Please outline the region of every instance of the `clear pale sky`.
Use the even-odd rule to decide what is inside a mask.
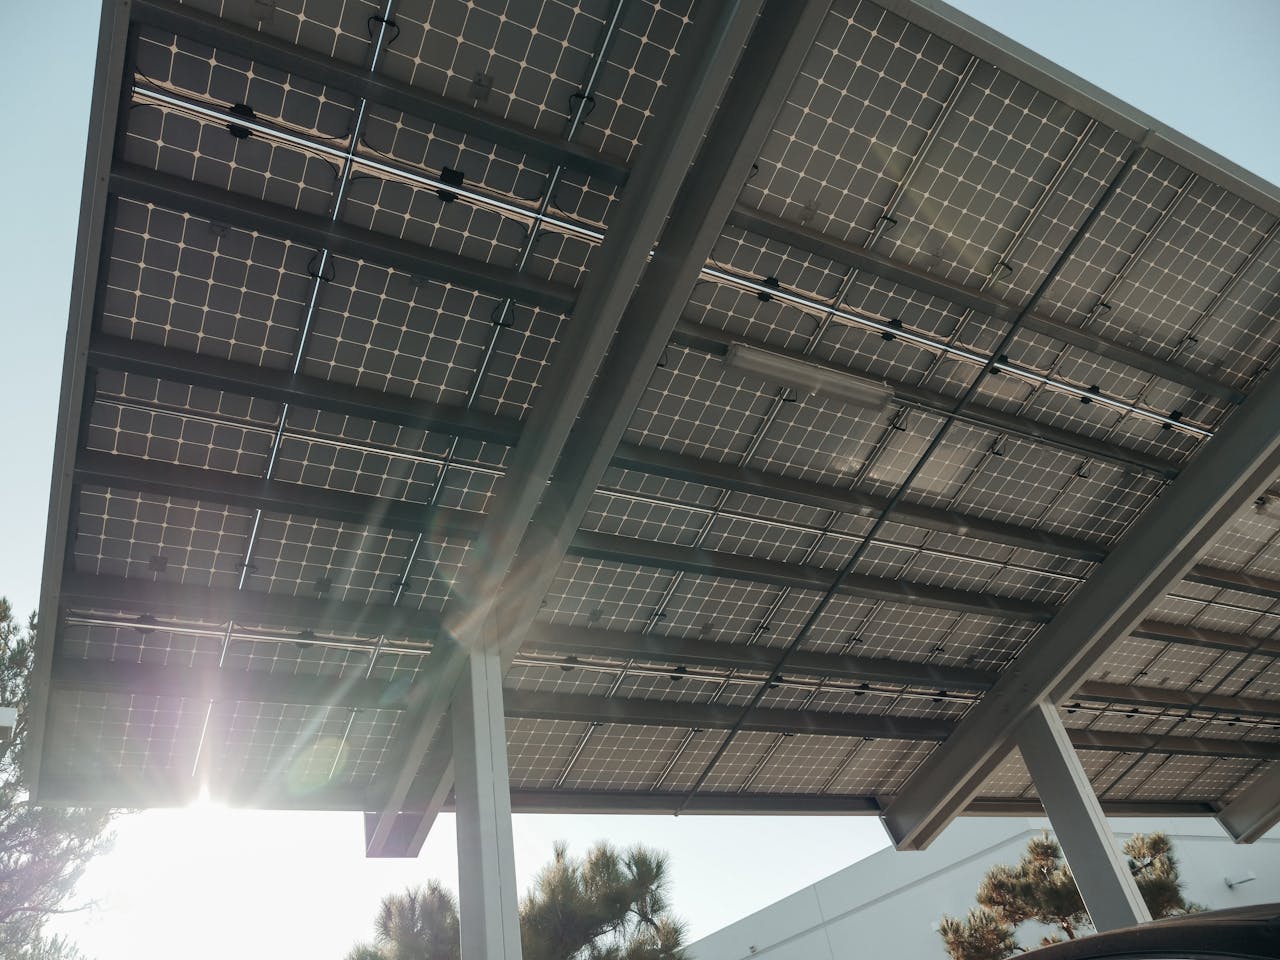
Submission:
[[[417,861],[365,861],[359,816],[204,810],[144,812],[119,822],[115,850],[91,866],[79,894],[94,907],[56,923],[97,960],[212,960],[293,957],[339,959],[353,941],[368,934],[374,909],[383,893],[432,876],[456,883],[452,819],[443,817]],[[97,3],[73,0],[48,5],[0,2],[0,88],[5,91],[6,143],[0,187],[0,289],[4,289],[0,418],[7,455],[0,473],[0,589],[24,612],[37,602],[50,466],[97,26]],[[1280,1],[1270,0],[956,0],[960,8],[1272,181],[1280,183],[1280,143],[1271,118],[1280,97]],[[552,842],[563,837],[578,851],[597,839],[649,843],[671,852],[676,902],[696,938],[887,845],[878,823],[864,819],[516,817],[517,868],[522,885],[549,856]]]

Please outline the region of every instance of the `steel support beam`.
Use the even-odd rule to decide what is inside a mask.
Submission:
[[[109,190],[113,195],[170,209],[243,230],[259,232],[352,259],[364,260],[432,281],[449,283],[559,313],[568,313],[575,303],[575,292],[570,288],[494,265],[348,225],[302,211],[165,174],[118,160],[112,170]]]
[[[1020,311],[1019,305],[986,291],[971,289],[859,246],[739,205],[729,217],[729,224],[763,237],[859,270],[1003,321],[1011,321]],[[1233,387],[1177,364],[1154,357],[1126,345],[1069,325],[1041,313],[1032,312],[1022,320],[1023,328],[1235,404],[1241,402],[1245,396]]]
[[[587,404],[566,445],[561,463],[544,495],[519,551],[524,562],[504,586],[505,616],[511,625],[511,649],[516,648],[535,613],[647,386],[735,201],[827,16],[829,2],[798,4],[769,0],[741,60],[748,67],[739,72],[682,190],[652,263],[634,296]]]
[[[268,673],[264,671],[210,667],[182,667],[150,663],[63,658],[53,660],[52,678],[54,689],[186,698],[219,701],[241,701],[355,709],[399,709],[404,689],[383,681],[367,679],[358,674],[345,678],[312,675]]]
[[[439,637],[439,617],[423,610],[409,613],[392,606],[213,588],[129,578],[76,574],[68,577],[63,590],[68,609],[170,618],[181,623],[221,624],[234,620],[288,629],[337,630],[370,637],[381,635],[429,644]],[[567,656],[601,656],[723,669],[770,671],[777,657],[768,647],[535,622],[527,631],[523,649]],[[993,671],[798,650],[788,661],[787,674],[971,692],[987,691],[997,680]],[[1280,703],[1263,698],[1234,697],[1101,682],[1085,682],[1076,693],[1077,699],[1184,710],[1192,709],[1267,717],[1280,715]],[[1261,647],[1254,638],[1144,620],[1133,635],[1167,642],[1244,652],[1280,653],[1280,641]],[[143,628],[164,629],[162,622],[143,621]]]
[[[52,679],[57,688],[296,704],[403,709],[408,689],[397,683],[306,675],[274,674],[225,668],[173,667],[132,662],[62,658],[53,660]],[[608,669],[620,660],[759,675],[770,671],[775,663],[767,647],[582,627],[536,623],[528,631],[522,653],[566,658],[569,666]],[[785,680],[857,683],[910,688],[944,697],[980,693],[996,682],[995,671],[801,650],[789,663]],[[1211,694],[1089,681],[1076,694],[1073,701],[1255,718],[1280,721],[1280,700]],[[1155,748],[1170,739],[1126,734],[1114,741],[1107,731],[1076,731],[1077,742],[1103,749]],[[1189,754],[1200,754],[1217,748],[1214,741],[1174,738]],[[325,619],[319,603],[308,621],[318,623]],[[166,630],[165,621],[150,620],[145,629]],[[137,625],[121,617],[119,627]]]
[[[294,704],[321,708],[334,706],[404,710],[413,693],[401,685],[363,679],[285,675],[226,668],[197,668],[96,660],[55,659],[52,673],[55,689]],[[506,716],[517,718],[713,730],[731,730],[741,711],[721,704],[677,702],[508,689],[504,695]],[[761,708],[751,712],[742,729],[759,732],[935,742],[947,738],[956,726],[951,720],[845,713],[805,709]],[[1280,746],[1269,742],[1147,735],[1071,728],[1065,734],[1077,749],[1268,760],[1280,758]],[[403,809],[438,811],[449,791],[439,778],[450,772],[447,743],[438,736],[406,796],[418,797],[418,805]],[[371,854],[394,857],[394,844],[383,840]],[[419,677],[414,687],[434,687],[439,679],[430,673]],[[426,838],[405,832],[404,840]],[[407,832],[411,824],[403,823],[396,829]]]
[[[1259,839],[1280,822],[1280,762],[1273,761],[1240,795],[1217,813],[1218,821],[1237,843],[1251,843]]]
[[[60,772],[50,778],[45,805],[58,806],[121,808],[185,806],[195,799],[198,787],[190,777],[162,771],[124,777],[104,771],[93,774]],[[878,816],[883,806],[877,797],[843,794],[745,794],[737,792],[701,792],[681,810],[681,815]],[[682,805],[685,795],[666,791],[637,791],[512,789],[511,796],[512,813],[644,815],[670,814]],[[212,799],[227,806],[300,811],[358,811],[365,798],[362,789],[328,787],[320,791],[292,792],[283,789],[265,794],[251,785],[215,784]],[[1111,817],[1211,816],[1214,810],[1210,804],[1194,802],[1103,801],[1103,811]],[[977,800],[964,812],[968,816],[1040,816],[1043,812],[1038,800]],[[403,822],[424,810],[425,796],[413,792],[407,799]],[[451,813],[456,808],[450,797],[442,803],[440,810]]]
[[[1094,681],[1086,681],[1075,693],[1072,699],[1108,703],[1123,703],[1169,710],[1245,715],[1280,720],[1280,700],[1256,697],[1243,697],[1155,687],[1133,686],[1125,684]]]
[[[1171,643],[1180,643],[1250,654],[1257,653],[1280,657],[1280,638],[1254,637],[1180,624],[1175,624],[1152,620],[1143,620],[1129,635],[1139,638]]]
[[[335,413],[510,446],[516,443],[521,428],[518,420],[429,403],[344,384],[112,336],[99,333],[90,346],[88,362],[91,367],[117,371]],[[610,463],[614,467],[861,516],[876,515],[888,501],[882,496],[640,446],[621,443]],[[926,505],[903,502],[894,513],[897,519],[916,527],[988,540],[1006,545],[1096,562],[1105,557],[1105,548],[1089,541]]]
[[[212,624],[238,623],[269,626],[289,630],[337,631],[358,636],[400,638],[427,644],[437,639],[440,627],[438,616],[432,612],[381,605],[225,588],[207,588],[188,584],[70,573],[63,582],[64,607],[87,611],[115,611],[151,617],[166,617]],[[163,629],[144,620],[138,624],[141,629]]]
[[[954,414],[959,420],[1002,433],[1010,434],[1050,445],[1076,454],[1143,469],[1164,477],[1175,477],[1181,468],[1180,464],[973,402],[955,414],[955,399],[939,392],[900,383],[888,382],[897,403],[945,416]],[[730,344],[736,341],[766,348],[772,352],[841,374],[849,373],[847,367],[731,335],[719,330],[683,321],[673,334],[672,342],[684,347],[722,357],[726,355]]]
[[[87,141],[75,251],[72,263],[70,301],[58,404],[38,613],[40,623],[53,626],[58,620],[73,500],[75,455],[80,439],[86,392],[86,354],[97,310],[100,288],[106,277],[104,236],[108,223],[108,186],[121,101],[122,75],[128,60],[130,0],[106,0],[101,5],[93,87],[89,104]],[[29,723],[24,753],[25,773],[32,800],[42,799],[43,786],[41,773],[48,716],[49,674],[55,639],[52,628],[37,645],[29,690]]]
[[[509,716],[529,719],[562,720],[596,723],[724,730],[730,729],[741,714],[740,709],[723,705],[513,690],[506,693],[506,708]],[[823,735],[918,741],[940,741],[955,727],[952,721],[909,717],[836,713],[824,711],[763,708],[752,712],[743,729],[771,733],[807,733]]]
[[[1184,579],[1190,582],[1222,589],[1276,599],[1280,599],[1280,581],[1265,577],[1252,575],[1239,571],[1231,571],[1204,565],[1195,565]]]
[[[1023,720],[1016,735],[1019,748],[1070,868],[1095,928],[1101,932],[1133,926],[1152,919],[1075,750],[1054,705],[1043,702]]]
[[[519,438],[520,425],[517,420],[424,401],[316,377],[166,347],[97,332],[88,349],[87,363],[92,368],[116,371],[317,410],[510,446]]]
[[[717,642],[702,639],[536,622],[529,627],[522,650],[548,652],[558,655],[608,658],[741,671],[770,672],[776,663],[776,652],[767,646]],[[908,686],[953,692],[982,692],[995,681],[995,671],[799,650],[788,662],[787,675]]]
[[[678,809],[682,815],[749,816],[877,816],[883,807],[878,798],[851,795],[759,794],[700,792],[690,799],[681,793],[654,791],[629,791],[528,790],[512,791],[513,811],[521,813],[646,815],[651,814],[669,814]],[[1208,804],[1184,802],[1169,803],[1116,801],[1102,803],[1107,816],[1206,816],[1212,811]],[[1039,801],[1003,800],[976,800],[965,811],[965,816],[1040,816],[1043,812]]]
[[[650,138],[644,145],[579,296],[522,433],[511,454],[507,473],[496,485],[493,502],[480,539],[486,549],[471,551],[457,581],[457,595],[448,608],[450,632],[464,651],[478,648],[475,627],[494,618],[493,606],[574,425],[646,268],[660,234],[664,240],[653,264],[689,253],[667,225],[669,215],[682,216],[676,199],[705,136],[714,144],[713,118],[738,113],[743,105],[724,94],[755,26],[762,0],[703,4],[683,38],[668,85],[660,93]],[[397,771],[377,784],[382,797],[380,816],[370,835],[370,849],[379,850],[394,823],[444,712],[450,683],[417,708]],[[464,665],[460,652],[447,653],[442,674],[460,676]]]
[[[356,66],[315,51],[279,40],[261,31],[245,28],[220,17],[164,0],[134,0],[133,20],[316,82],[345,93],[358,100],[362,99],[511,149],[552,166],[559,164],[616,185],[624,183],[628,174],[623,163],[558,138],[534,131],[463,103],[457,103],[389,77],[372,75]]]
[[[829,570],[704,550],[694,550],[682,546],[594,533],[579,533],[569,541],[566,552],[574,556],[611,562],[656,567],[706,576],[738,579],[784,587],[821,592],[829,587],[832,575]],[[840,592],[845,595],[895,602],[924,605],[958,612],[1035,621],[1053,617],[1054,608],[1042,604],[996,595],[928,586],[907,581],[851,574],[842,582]]]
[[[311,377],[98,333],[90,343],[87,361],[92,368],[113,370],[283,403],[510,446],[515,444],[521,431],[517,420],[407,398]],[[885,497],[635,445],[621,444],[610,462],[614,467],[861,516],[872,516],[884,508]],[[920,504],[902,503],[895,509],[895,517],[917,527],[1097,562],[1105,558],[1105,548],[1087,541]],[[1190,582],[1272,598],[1280,597],[1280,581],[1196,564],[1184,579]],[[1194,631],[1205,639],[1194,641],[1218,647],[1215,631],[1169,625],[1174,632]],[[1225,648],[1245,649],[1229,641]]]
[[[614,467],[727,490],[791,502],[858,516],[876,516],[887,504],[889,498],[852,489],[839,487],[662,450],[621,443],[610,464]],[[902,502],[894,509],[895,520],[918,528],[956,534],[1016,547],[1100,563],[1105,556],[1105,547],[1085,540],[916,503]]]
[[[417,780],[409,793],[405,804],[411,809],[399,813],[385,841],[377,849],[371,846],[372,835],[379,822],[379,813],[366,811],[364,817],[366,855],[372,858],[412,858],[418,855],[440,812],[453,807],[452,796],[455,777],[453,765],[453,737],[451,720],[447,716],[441,724],[437,740],[427,754]]]
[[[437,541],[444,538],[471,539],[477,535],[482,517],[478,514],[440,506],[428,512],[422,504],[246,475],[197,468],[89,450],[81,452],[75,474],[84,484],[145,492],[161,496],[223,504],[300,517],[427,535]]]
[[[501,661],[496,650],[471,652],[451,711],[457,824],[457,849],[462,960],[521,960],[521,949],[513,841]],[[376,823],[368,835],[373,841],[377,828]]]
[[[1132,525],[1096,571],[1028,645],[976,707],[966,716],[949,742],[932,754],[908,779],[884,816],[887,828],[900,848],[924,848],[979,791],[984,780],[1012,748],[1009,736],[1043,699],[1059,702],[1069,697],[1110,647],[1137,628],[1146,611],[1187,574],[1206,547],[1231,520],[1263,492],[1280,469],[1280,421],[1273,412],[1280,406],[1280,374],[1264,376],[1242,407],[1230,417],[1166,491]]]

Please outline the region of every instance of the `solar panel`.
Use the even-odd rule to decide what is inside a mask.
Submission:
[[[1273,361],[1280,193],[1172,134],[1135,142],[1142,119],[905,0],[833,2],[661,355],[645,378],[617,450],[538,597],[523,648],[509,650],[507,744],[516,809],[877,811],[936,748],[1225,422]],[[60,425],[60,461],[72,481],[55,501],[43,618],[51,623],[36,791],[46,802],[140,806],[184,802],[201,783],[226,800],[260,806],[375,810],[405,759],[413,719],[470,568],[492,545],[478,538],[538,411],[557,402],[575,302],[592,281],[638,166],[668,118],[659,110],[694,23],[688,3],[408,3],[229,4],[136,0],[129,23],[108,24],[97,84],[116,121],[90,137],[90,172],[80,277],[93,308],[74,314],[69,384],[85,378],[84,404]],[[1127,811],[1212,812],[1280,754],[1279,515],[1267,496],[1223,526],[1195,569],[1095,665],[1062,716],[1103,803]],[[888,408],[875,411],[726,368],[734,342],[884,383]],[[985,782],[974,809],[1035,809],[1035,788],[1016,753]],[[851,556],[851,578],[825,597]]]

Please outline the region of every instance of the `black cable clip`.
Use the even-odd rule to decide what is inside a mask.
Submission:
[[[256,115],[252,108],[243,103],[237,103],[228,108],[227,113],[233,116],[250,121],[256,121]],[[227,131],[235,138],[241,140],[249,138],[251,134],[251,130],[244,126],[230,121],[226,124]]]
[[[595,96],[579,90],[569,96],[569,110],[567,115],[571,120],[581,111],[580,116],[583,120],[594,111],[596,104]]]
[[[394,19],[388,19],[375,14],[371,16],[367,19],[367,28],[371,42],[377,36],[373,24],[380,24],[395,31],[385,42],[384,46],[388,47],[397,40],[402,30]]]
[[[448,187],[462,187],[465,179],[464,173],[447,166],[443,166],[441,172],[440,181]],[[443,203],[450,203],[457,199],[458,195],[442,186],[435,192]]]
[[[320,270],[317,260],[323,256],[319,251],[312,254],[307,267],[307,273],[314,279],[324,283],[332,283],[335,277],[335,270],[332,258],[325,258],[324,269]]]
[[[781,288],[780,282],[777,277],[773,276],[765,277],[761,282],[761,286],[767,288],[767,290],[758,290],[756,295],[759,301],[765,303],[770,302],[774,299],[773,295],[770,291],[779,291]]]

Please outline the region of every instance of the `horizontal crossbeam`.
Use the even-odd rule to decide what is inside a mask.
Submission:
[[[683,793],[664,791],[624,791],[514,788],[510,793],[513,813],[554,814],[668,815],[679,808],[681,815],[878,816],[884,799],[865,795],[714,792],[700,792],[691,798]],[[49,805],[90,806],[117,808],[184,806],[196,799],[200,787],[191,778],[161,770],[148,776],[93,776],[62,771],[51,773],[42,802]],[[366,809],[369,800],[364,790],[334,786],[317,791],[263,791],[250,785],[234,787],[213,783],[210,799],[230,807],[251,806],[256,809],[354,811]],[[1139,801],[1102,801],[1103,811],[1113,817],[1209,816],[1214,812],[1211,804],[1197,802]],[[1043,812],[1038,800],[977,800],[964,811],[969,816],[1040,816]],[[424,793],[409,793],[402,816],[410,827],[427,810]],[[440,809],[453,811],[452,799],[447,799]]]
[[[1078,689],[1072,701],[1116,702],[1176,711],[1195,711],[1267,718],[1280,721],[1280,699],[1246,697],[1178,690],[1161,687],[1146,687],[1089,680]]]
[[[430,536],[433,540],[473,538],[479,528],[479,515],[455,509],[435,508],[404,501],[139,459],[85,450],[77,463],[76,474],[81,483],[236,506]],[[570,543],[569,555],[805,590],[821,590],[830,576],[824,569],[616,536],[582,532]],[[1017,619],[1043,620],[1052,615],[1052,607],[1007,597],[956,590],[869,576],[850,576],[841,587],[845,595]],[[1132,633],[1136,637],[1244,652],[1280,652],[1280,641],[1155,621],[1143,621]],[[1239,577],[1237,589],[1253,592],[1274,590],[1280,585],[1260,577]],[[1209,577],[1224,572],[1196,567],[1191,577],[1204,569]]]
[[[730,729],[741,715],[741,708],[717,704],[701,704],[664,700],[653,700],[509,690],[504,694],[508,717],[696,729]],[[954,726],[950,721],[906,717],[760,708],[752,711],[742,730],[790,734],[801,733],[914,741],[939,741],[946,738]]]
[[[517,420],[355,386],[311,376],[158,345],[97,332],[89,347],[88,364],[91,368],[111,370],[327,412],[510,446],[518,439],[520,425]]]
[[[656,567],[706,576],[743,580],[794,589],[822,592],[831,584],[832,572],[822,568],[790,564],[726,553],[593,533],[579,533],[568,549],[571,555],[617,563]],[[1008,597],[928,586],[907,581],[854,574],[845,578],[840,587],[842,595],[909,604],[920,604],[959,612],[1035,621],[1048,619],[1053,613],[1053,607]]]
[[[479,528],[480,515],[452,508],[430,507],[408,501],[380,498],[321,487],[203,469],[89,450],[81,453],[75,471],[82,483],[227,505],[367,527],[373,527],[429,536],[434,542],[450,539],[473,539]]]
[[[969,288],[931,273],[898,262],[881,254],[754,210],[740,204],[729,217],[729,224],[754,234],[824,258],[1000,320],[1010,321],[1019,314],[1021,306],[989,292]],[[1095,332],[1076,328],[1041,313],[1033,312],[1022,318],[1022,328],[1046,336],[1232,403],[1240,403],[1245,397],[1238,390],[1212,378],[1099,335]]]
[[[112,195],[151,204],[243,230],[255,231],[341,256],[394,268],[424,279],[458,286],[563,314],[572,310],[576,295],[573,289],[488,263],[334,221],[321,216],[162,173],[142,166],[116,161],[108,185]]]
[[[267,511],[324,518],[441,537],[446,536],[472,537],[479,531],[479,515],[445,509],[430,510],[405,502],[241,476],[90,451],[82,455],[78,476],[83,483],[115,486],[186,499],[208,498],[211,502],[257,506]],[[831,578],[828,570],[623,537],[580,532],[569,545],[569,553],[577,557],[652,567],[822,592]],[[921,604],[954,611],[1027,620],[1046,620],[1054,608],[1013,598],[918,584],[903,580],[857,575],[846,578],[841,591],[847,595],[894,602]]]
[[[849,488],[835,486],[654,448],[621,443],[612,461],[612,466],[735,492],[770,498],[852,515],[874,517],[887,506],[889,498]],[[1105,556],[1105,549],[1100,545],[1082,539],[903,500],[894,509],[894,520],[911,526],[1099,563]]]
[[[527,633],[521,653],[565,658],[566,666],[626,661],[769,675],[776,664],[776,655],[769,647],[674,636],[535,622]],[[909,688],[950,696],[980,693],[990,688],[999,674],[990,670],[815,651],[799,651],[789,660],[785,677],[810,682],[831,680]],[[1280,721],[1280,700],[1091,681],[1080,687],[1071,703],[1108,704]],[[321,705],[335,692],[307,677],[299,688],[289,686],[292,676],[250,676],[237,671],[229,684],[239,699]],[[359,613],[332,604],[288,598],[288,610],[276,610],[276,595],[241,593],[249,605],[272,617],[299,612],[307,623],[321,623],[328,609],[332,620],[349,619]],[[126,685],[128,665],[107,664],[101,676],[89,678],[103,688]],[[401,699],[369,682],[366,703],[397,709]],[[369,607],[368,627],[382,624],[387,608]],[[59,675],[65,680],[81,677],[86,668],[71,660],[70,670]],[[185,689],[195,682],[175,673],[163,682]],[[193,613],[216,609],[216,601],[209,599],[195,603]],[[111,579],[106,586],[82,591],[100,596],[123,581]],[[148,606],[134,598],[116,605],[149,612]],[[165,621],[146,620],[143,629],[166,630]],[[203,619],[209,630],[219,630],[211,616]],[[143,692],[159,692],[143,678]],[[178,593],[190,598],[192,588],[177,587]],[[169,624],[184,629],[192,620]],[[241,689],[238,677],[248,678]],[[119,626],[131,625],[121,617]]]
[[[316,378],[99,333],[93,340],[89,353],[89,366],[191,385],[298,406],[510,446],[516,442],[521,425],[516,420]],[[887,497],[648,447],[622,443],[613,458],[613,467],[860,516],[874,516],[887,504]],[[1095,562],[1105,558],[1104,547],[1086,540],[905,500],[895,509],[895,518],[908,525]]]
[[[55,661],[52,674],[55,688],[217,700],[239,700],[330,707],[404,709],[409,698],[408,685],[376,680],[281,674],[226,668],[201,668],[129,662],[63,658]],[[741,712],[732,706],[508,689],[504,695],[506,715],[516,718],[712,730],[731,729]],[[956,726],[951,720],[761,707],[751,713],[744,729],[762,732],[941,742]],[[1280,758],[1280,744],[1236,739],[1153,736],[1120,732],[1072,729],[1067,732],[1076,748],[1163,754],[1271,759]],[[1137,702],[1156,693],[1129,689],[1123,699]],[[429,677],[417,680],[419,684],[433,682]]]
[[[64,658],[53,660],[52,678],[55,689],[144,695],[218,701],[240,701],[354,709],[376,708],[400,710],[403,686],[357,676],[345,678],[211,667],[204,668],[94,659]]]
[[[427,644],[437,639],[440,619],[433,612],[331,599],[225,588],[214,588],[171,582],[71,573],[64,580],[62,593],[64,610],[124,612],[150,618],[170,618],[189,622],[262,626],[291,630],[307,629],[319,633],[335,632],[370,637],[383,636]],[[138,627],[145,629],[164,629],[150,620],[141,620]]]
[[[1077,454],[1139,468],[1164,477],[1175,477],[1180,469],[1180,464],[1149,454],[977,403],[970,403],[960,413],[955,413],[955,398],[922,387],[896,382],[888,382],[894,398],[902,404],[946,416],[953,415],[963,421],[998,432],[1011,434]],[[685,321],[679,325],[672,338],[673,343],[717,356],[726,356],[731,343],[740,342],[763,346],[715,329]],[[770,346],[771,352],[840,374],[849,372],[843,366]]]
[[[537,622],[530,626],[522,650],[581,657],[595,657],[771,673],[777,662],[777,651],[767,646],[720,642],[703,639]],[[896,685],[954,692],[979,692],[990,687],[996,673],[979,669],[799,650],[787,661],[787,675]]]
[[[226,20],[168,0],[133,0],[130,13],[134,22],[175,34],[319,83],[369,103],[387,107],[511,149],[552,166],[561,165],[617,185],[624,183],[628,173],[623,163],[567,141],[519,125],[466,104],[455,102],[418,87],[273,37],[261,31],[248,29]]]

